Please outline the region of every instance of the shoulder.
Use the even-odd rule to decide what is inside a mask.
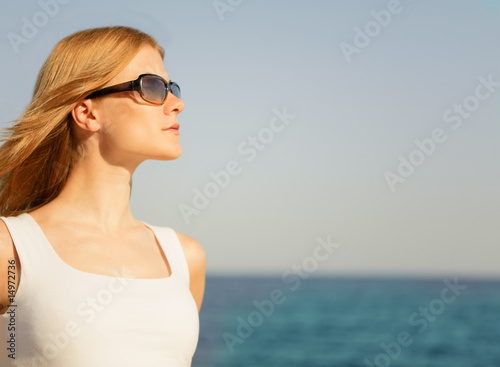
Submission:
[[[190,273],[196,272],[198,270],[204,270],[206,262],[206,253],[202,245],[195,239],[179,232],[175,231],[182,247],[189,267]]]
[[[176,232],[184,252],[187,262],[189,270],[189,288],[197,306],[198,312],[200,311],[203,300],[205,288],[206,255],[205,251],[201,244],[193,238],[178,232]]]

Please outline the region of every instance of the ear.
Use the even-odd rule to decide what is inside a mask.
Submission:
[[[91,100],[86,99],[81,101],[72,109],[71,113],[73,118],[75,122],[79,127],[83,129],[91,132],[95,132],[99,131],[101,127],[100,123],[96,117],[95,108],[97,104]]]

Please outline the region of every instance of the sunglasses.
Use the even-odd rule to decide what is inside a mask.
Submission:
[[[180,88],[178,84],[174,82],[168,82],[160,76],[153,74],[142,74],[135,80],[118,84],[116,85],[107,87],[92,93],[84,99],[91,99],[110,94],[127,91],[138,91],[144,101],[154,104],[162,105],[166,99],[169,91],[175,96],[180,99],[181,97]]]

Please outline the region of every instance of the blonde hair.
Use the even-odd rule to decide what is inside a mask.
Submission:
[[[164,51],[152,37],[136,29],[120,26],[89,29],[77,32],[63,39],[56,45],[40,70],[34,89],[32,100],[20,117],[9,127],[2,129],[0,142],[5,142],[0,148],[0,216],[13,216],[33,210],[44,205],[57,197],[66,182],[72,166],[82,157],[83,152],[71,129],[71,111],[77,102],[96,90],[100,89],[122,70],[134,57],[142,46],[149,45],[156,49],[164,58]]]

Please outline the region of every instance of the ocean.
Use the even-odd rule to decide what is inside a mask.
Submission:
[[[441,279],[324,278],[288,279],[286,284],[280,277],[209,277],[206,283],[205,296],[200,314],[200,336],[192,367],[294,367],[335,367],[395,366],[404,367],[500,367],[500,281],[477,281],[450,277]]]

